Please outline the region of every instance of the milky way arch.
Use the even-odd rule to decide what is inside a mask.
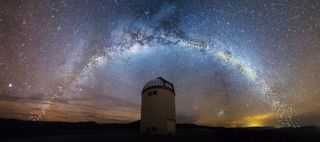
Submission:
[[[151,49],[160,44],[166,46],[172,45],[194,50],[192,51],[201,52],[204,56],[208,56],[219,59],[221,63],[227,65],[230,69],[235,70],[242,74],[250,81],[253,81],[259,91],[261,100],[269,105],[271,109],[271,113],[278,118],[283,126],[299,126],[294,122],[293,118],[296,114],[290,105],[282,101],[279,93],[275,91],[271,85],[272,83],[266,81],[266,79],[245,60],[241,59],[222,42],[218,39],[212,36],[208,39],[198,40],[189,37],[179,26],[179,14],[177,5],[170,3],[165,3],[152,7],[147,7],[149,10],[147,14],[150,15],[147,19],[144,18],[145,12],[144,8],[133,15],[128,15],[126,20],[122,20],[118,28],[113,29],[110,37],[112,41],[110,48],[106,48],[102,52],[90,56],[84,65],[80,69],[72,66],[66,71],[63,79],[49,92],[45,96],[38,112],[33,112],[35,117],[31,119],[40,120],[44,118],[48,110],[58,97],[62,96],[65,92],[67,90],[78,81],[83,81],[90,72],[96,68],[106,66],[124,57],[133,57],[138,53],[147,49]]]
[[[262,95],[261,100],[271,106],[271,113],[279,118],[280,122],[284,126],[296,127],[297,125],[293,120],[295,113],[291,106],[281,101],[279,94],[275,92],[265,80],[243,60],[241,60],[234,55],[228,50],[219,50],[214,47],[224,43],[214,40],[213,44],[198,40],[189,39],[184,36],[186,35],[181,35],[163,30],[148,28],[143,29],[139,27],[135,27],[131,25],[131,26],[121,29],[120,34],[115,40],[112,50],[107,50],[99,55],[91,56],[87,64],[79,71],[72,69],[68,70],[63,80],[57,86],[47,93],[41,105],[40,110],[36,112],[31,112],[36,115],[31,119],[38,120],[42,120],[48,110],[58,97],[63,95],[70,86],[81,79],[81,76],[85,76],[89,72],[99,66],[104,66],[124,56],[134,56],[136,53],[148,48],[152,48],[152,45],[160,43],[166,45],[171,44],[187,48],[190,48],[196,51],[213,57],[218,58],[222,61],[227,63],[232,69],[236,70],[242,74],[248,79],[256,84],[259,91]]]

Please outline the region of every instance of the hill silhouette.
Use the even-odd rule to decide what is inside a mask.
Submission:
[[[320,142],[320,129],[314,126],[295,128],[281,128],[263,127],[241,128],[232,128],[216,127],[200,126],[192,124],[177,124],[177,133],[173,135],[154,135],[140,134],[139,131],[140,122],[138,121],[126,124],[110,123],[112,124],[100,124],[93,122],[80,122],[76,123],[66,122],[55,122],[33,121],[26,121],[11,119],[0,119],[0,142],[9,141],[47,141],[75,141],[79,142],[84,141],[166,141],[233,141],[244,141],[248,142],[253,141],[268,142],[266,141],[281,142],[291,141],[294,142],[302,142],[309,141]]]

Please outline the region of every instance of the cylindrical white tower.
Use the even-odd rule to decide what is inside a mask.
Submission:
[[[176,129],[175,104],[175,93],[174,89],[173,84],[166,80],[161,77],[159,77],[146,83],[142,91],[141,112],[140,132],[143,133],[162,134],[166,134],[175,133]]]

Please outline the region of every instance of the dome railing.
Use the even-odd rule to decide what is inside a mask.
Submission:
[[[157,77],[159,78],[150,81],[146,83],[144,87],[143,88],[142,93],[143,93],[148,90],[156,88],[162,88],[167,89],[175,94],[175,92],[173,84],[166,80],[161,77]]]

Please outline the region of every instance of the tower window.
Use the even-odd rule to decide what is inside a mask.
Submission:
[[[151,91],[153,92],[148,92],[148,96],[152,96],[157,95],[157,91]]]

